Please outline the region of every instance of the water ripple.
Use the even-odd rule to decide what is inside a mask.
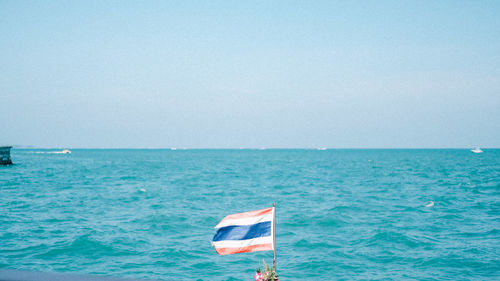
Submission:
[[[227,214],[267,207],[277,201],[277,240],[278,268],[283,280],[313,279],[328,280],[494,280],[499,278],[500,266],[500,150],[487,150],[479,156],[467,150],[188,150],[73,150],[71,155],[41,154],[14,149],[12,155],[18,165],[0,168],[0,268],[85,273],[135,278],[175,280],[251,280],[254,268],[263,260],[272,261],[272,251],[228,256],[217,256],[210,244],[216,223]],[[425,206],[434,201],[432,208]]]

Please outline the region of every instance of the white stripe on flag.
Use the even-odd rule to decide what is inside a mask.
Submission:
[[[273,237],[271,236],[265,236],[267,237],[262,237],[244,240],[227,240],[212,242],[212,245],[216,248],[237,248],[250,246],[260,244],[266,244],[273,243]]]
[[[252,217],[237,219],[231,219],[223,220],[214,228],[219,228],[232,225],[251,225],[267,221],[272,221],[273,215],[272,213],[260,216]]]

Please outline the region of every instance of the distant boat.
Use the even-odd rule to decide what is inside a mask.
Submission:
[[[321,148],[317,148],[317,150],[327,150],[327,148],[325,147],[319,147]]]
[[[71,154],[71,151],[67,149],[63,149],[65,150],[57,151],[47,151],[49,152],[43,151],[39,151],[33,153],[42,154]]]
[[[473,153],[483,153],[483,152],[480,148],[476,148],[471,150]]]
[[[3,146],[1,147],[0,148],[0,165],[9,165],[13,164],[10,157],[10,149],[13,147],[9,146]]]

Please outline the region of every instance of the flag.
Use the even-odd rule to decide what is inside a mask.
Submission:
[[[215,227],[217,231],[212,240],[212,244],[219,255],[226,255],[240,253],[260,251],[275,250],[274,237],[275,207],[271,208],[229,215],[222,219]]]

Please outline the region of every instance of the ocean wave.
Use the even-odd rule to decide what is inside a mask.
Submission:
[[[93,238],[88,234],[84,235],[80,235],[70,242],[52,244],[49,250],[35,256],[38,258],[45,259],[50,259],[57,258],[61,256],[94,258],[106,256],[115,257],[138,254],[138,252],[121,248],[117,241],[104,242]]]

